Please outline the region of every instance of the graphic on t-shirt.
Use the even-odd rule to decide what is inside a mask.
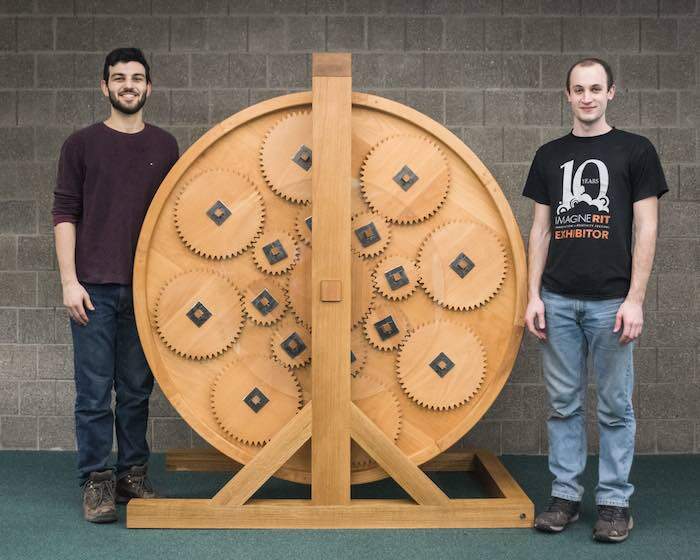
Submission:
[[[570,160],[560,166],[563,170],[562,187],[562,199],[557,208],[554,220],[554,235],[555,239],[579,238],[608,240],[610,215],[609,205],[610,201],[607,195],[609,183],[609,174],[607,166],[599,159],[588,159],[579,165],[574,173],[574,160]]]

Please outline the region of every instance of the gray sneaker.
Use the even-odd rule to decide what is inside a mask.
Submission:
[[[111,469],[99,472],[92,472],[83,485],[82,490],[82,498],[84,518],[88,521],[95,523],[108,523],[117,521],[117,515],[115,501],[115,486],[114,475]]]
[[[150,481],[147,475],[147,465],[141,465],[139,466],[133,466],[119,477],[116,484],[116,499],[117,503],[128,503],[131,498],[155,498],[156,494]]]
[[[598,541],[605,542],[621,542],[627,539],[630,531],[633,527],[633,520],[630,514],[628,507],[623,507],[604,505],[598,505],[598,519],[593,530],[593,538]]]
[[[578,520],[579,516],[579,512],[580,502],[568,500],[556,497],[552,497],[547,509],[536,517],[534,524],[535,529],[545,532],[552,532],[557,533],[563,531],[567,525]]]

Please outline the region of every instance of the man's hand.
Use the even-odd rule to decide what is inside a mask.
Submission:
[[[79,324],[85,326],[89,321],[85,308],[91,311],[95,310],[88,293],[78,281],[68,284],[63,287],[63,304],[67,309],[71,318]]]
[[[541,341],[546,340],[545,321],[545,307],[540,297],[536,296],[531,298],[528,304],[525,314],[525,319],[528,330]]]
[[[620,344],[627,344],[639,337],[642,331],[643,321],[643,313],[642,304],[631,301],[626,299],[619,308],[616,315],[616,319],[613,331],[616,333],[623,327],[621,336],[619,340]]]

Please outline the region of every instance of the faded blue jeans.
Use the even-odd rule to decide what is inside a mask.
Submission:
[[[145,464],[149,457],[149,447],[146,440],[149,398],[154,384],[153,376],[147,364],[136,330],[131,286],[114,284],[82,284],[89,294],[95,310],[86,310],[89,320],[88,325],[82,326],[71,320],[71,328],[73,339],[76,394],[75,416],[79,479],[83,482],[91,472],[108,470],[114,430],[116,433],[118,451],[116,469],[118,476],[133,466]],[[111,403],[112,387],[115,391],[116,402],[113,414]]]
[[[585,468],[587,451],[586,422],[587,357],[590,352],[597,393],[597,415],[600,441],[598,483],[596,490],[596,504],[627,507],[634,488],[628,481],[633,458],[636,425],[632,403],[633,381],[633,343],[622,345],[619,341],[621,331],[613,332],[616,314],[624,299],[588,300],[572,299],[543,289],[541,295],[545,308],[547,340],[542,344],[544,375],[550,406],[550,415],[547,422],[549,442],[549,468],[555,478],[552,485],[552,496],[580,502],[584,490],[579,481]]]

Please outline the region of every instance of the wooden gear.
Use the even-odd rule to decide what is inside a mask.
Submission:
[[[313,91],[282,96],[245,109],[211,129],[182,156],[165,179],[146,216],[137,250],[134,283],[137,324],[146,356],[162,390],[186,422],[230,462],[244,466],[211,500],[132,500],[128,507],[128,527],[438,527],[527,526],[532,523],[532,504],[492,454],[483,451],[461,456],[461,468],[478,472],[493,499],[450,500],[418,467],[427,462],[454,470],[452,461],[435,459],[471,429],[493,403],[506,382],[521,342],[525,304],[525,257],[518,226],[495,180],[475,155],[444,127],[406,106],[371,95],[351,92],[350,55],[313,55]],[[235,165],[235,176],[260,210],[239,217],[246,225],[244,250],[194,251],[186,245],[195,221],[210,226],[200,214],[229,191],[229,183],[197,184],[198,216],[190,218],[178,210],[184,194],[197,178]],[[250,497],[271,475],[311,485],[311,501],[255,502]],[[372,215],[391,221],[391,235],[382,238],[381,250],[353,251],[353,217]],[[390,475],[413,500],[350,500],[350,485],[378,480]],[[411,287],[392,296],[374,283],[384,261],[409,268]],[[277,301],[284,286],[289,315],[279,300],[275,316],[254,315],[250,307],[266,286]],[[215,305],[226,304],[223,316],[216,311],[199,327],[186,315],[204,296]],[[469,270],[449,268],[454,252],[469,258]],[[389,317],[400,331],[392,336],[376,324]],[[310,343],[287,345],[293,330]],[[454,223],[461,228],[455,237],[441,234]],[[215,318],[227,321],[222,329],[213,328]],[[199,247],[208,243],[208,236],[198,236]],[[312,227],[302,230],[313,210]],[[455,278],[474,287],[465,290]],[[259,216],[254,228],[248,216]],[[265,296],[257,304],[271,304]]]

